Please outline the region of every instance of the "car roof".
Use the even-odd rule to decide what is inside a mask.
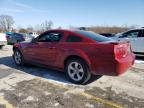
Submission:
[[[42,34],[52,31],[56,31],[67,32],[71,32],[75,33],[75,31],[81,31],[83,30],[71,29],[52,29],[47,31],[46,31],[43,33]]]
[[[130,29],[124,32],[117,33],[116,35],[127,33],[127,32],[135,30],[144,30],[144,28],[138,28],[134,29]]]
[[[136,30],[144,30],[143,26],[142,28],[131,29],[127,31]]]

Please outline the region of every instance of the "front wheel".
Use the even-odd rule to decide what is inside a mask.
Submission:
[[[14,51],[14,56],[13,57],[16,64],[17,65],[22,66],[24,63],[23,57],[21,52],[17,49],[15,50]]]
[[[84,61],[80,59],[77,58],[73,59],[68,60],[67,64],[66,62],[66,74],[68,78],[69,78],[71,82],[78,84],[85,84],[91,77],[91,73],[89,71],[88,67]]]

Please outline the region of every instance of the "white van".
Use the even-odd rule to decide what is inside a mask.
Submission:
[[[7,44],[6,35],[5,33],[0,33],[0,48],[1,48],[5,45]]]
[[[122,41],[120,40],[125,40],[130,41],[132,49],[132,50],[136,55],[140,55],[144,56],[144,28],[139,28],[141,29],[136,29],[130,30],[126,32],[120,33],[114,37],[112,38],[114,39],[119,40]]]

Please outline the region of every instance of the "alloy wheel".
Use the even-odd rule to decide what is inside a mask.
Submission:
[[[71,62],[68,66],[68,71],[69,77],[75,81],[79,81],[83,78],[84,74],[84,70],[81,64],[77,62]]]
[[[16,64],[19,64],[17,65],[21,64],[21,55],[19,51],[16,51],[14,55],[14,57]]]

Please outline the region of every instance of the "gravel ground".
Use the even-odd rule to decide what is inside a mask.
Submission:
[[[133,67],[128,71],[124,74],[118,77],[104,76],[93,82],[87,85],[75,85],[70,83],[62,72],[52,70],[38,67],[29,65],[23,67],[19,67],[15,65],[11,56],[12,54],[12,46],[7,46],[0,50],[0,97],[2,97],[10,104],[16,108],[72,108],[113,108],[113,107],[117,108],[121,108],[120,106],[126,108],[144,108],[144,61],[142,57],[138,57]],[[107,100],[115,104],[119,105],[118,107],[109,104],[100,100],[101,99]],[[6,108],[7,105],[2,102],[0,98],[0,108]],[[90,94],[96,98],[90,98],[85,95],[80,95],[83,93]]]

